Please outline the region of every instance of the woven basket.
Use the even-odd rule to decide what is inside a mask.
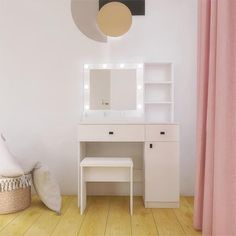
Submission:
[[[2,184],[0,193],[0,214],[7,214],[20,211],[25,209],[30,206],[31,202],[31,175],[25,175],[27,176],[16,178],[7,178],[1,179],[0,177],[0,184]],[[3,180],[5,183],[5,188],[2,187],[3,185]]]

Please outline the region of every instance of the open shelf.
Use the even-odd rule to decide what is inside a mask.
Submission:
[[[174,93],[173,72],[173,68],[172,63],[145,63],[144,78],[145,96],[144,100],[145,110],[145,118],[147,122],[161,122],[168,123],[173,122],[174,113]]]
[[[152,101],[159,102],[171,102],[172,100],[172,91],[171,86],[170,86],[167,84],[154,84],[152,85],[146,85],[145,88],[145,100],[144,98],[145,103],[152,102]]]
[[[171,72],[172,64],[170,63],[146,63],[145,66],[145,80],[150,81],[160,82],[163,81],[171,81],[172,79],[172,70]]]
[[[156,104],[148,104],[148,106],[145,106],[146,117],[146,121],[152,123],[152,122],[163,123],[171,123],[172,121],[172,116],[171,109],[172,109],[170,105]]]

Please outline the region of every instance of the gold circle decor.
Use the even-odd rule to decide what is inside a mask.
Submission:
[[[121,36],[127,32],[130,28],[132,24],[132,15],[130,10],[125,4],[118,2],[110,2],[102,7],[99,12],[97,16],[97,23],[99,28],[104,35],[113,37],[117,37]]]

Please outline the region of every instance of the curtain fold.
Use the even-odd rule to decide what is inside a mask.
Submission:
[[[196,229],[202,229],[204,235],[220,235],[225,236],[236,235],[236,0],[199,0],[199,21],[198,44],[198,82],[197,87],[198,91],[197,144],[197,172],[195,196],[194,225]]]

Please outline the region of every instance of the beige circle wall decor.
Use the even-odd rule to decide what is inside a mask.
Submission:
[[[130,10],[125,4],[118,2],[110,2],[112,3],[108,3],[101,8],[97,16],[97,23],[99,28],[104,35],[114,37],[118,37],[124,35],[130,28],[132,24],[132,15]]]
[[[100,42],[107,42],[108,37],[117,37],[122,35],[126,33],[130,29],[132,22],[132,16],[139,15],[145,15],[145,0],[82,0],[71,0],[71,11],[74,22],[77,27],[84,35],[93,40]]]

